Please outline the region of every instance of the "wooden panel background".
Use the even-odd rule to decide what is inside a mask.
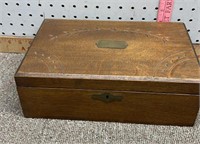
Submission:
[[[4,52],[8,53],[6,52],[22,53],[26,53],[26,52],[30,46],[33,39],[33,38],[16,37],[0,37],[0,52]]]

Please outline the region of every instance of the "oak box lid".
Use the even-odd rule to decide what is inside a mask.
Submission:
[[[183,23],[166,23],[144,22],[117,22],[105,21],[51,20],[49,19],[44,21],[40,29],[15,76],[16,80],[18,86],[43,87],[55,87],[75,89],[94,89],[117,90],[128,90],[142,92],[154,92],[177,93],[186,93],[199,94],[199,81],[200,83],[198,61],[185,27]]]

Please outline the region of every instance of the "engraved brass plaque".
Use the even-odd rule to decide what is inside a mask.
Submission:
[[[123,49],[127,47],[128,45],[125,41],[121,41],[109,40],[99,40],[99,42],[98,40],[96,44],[98,48],[108,48],[119,49]]]

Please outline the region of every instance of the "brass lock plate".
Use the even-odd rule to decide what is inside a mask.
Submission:
[[[111,94],[107,93],[103,93],[103,94],[92,95],[92,99],[97,100],[99,100],[107,103],[116,101],[120,101],[124,98],[121,96],[115,96]]]

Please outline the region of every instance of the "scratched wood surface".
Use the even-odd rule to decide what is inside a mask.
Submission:
[[[30,46],[33,40],[33,38],[27,37],[20,37],[14,36],[16,37],[4,36],[0,36],[0,52],[5,53],[26,53]],[[194,44],[196,45],[193,45],[196,52],[199,60],[200,60],[200,45]]]
[[[46,20],[41,27],[39,32],[25,58],[17,74],[31,74],[42,75],[45,77],[46,74],[69,74],[102,75],[121,76],[156,77],[175,78],[189,80],[193,79],[195,80],[199,80],[199,68],[197,59],[185,28],[184,24],[180,23],[160,23],[132,22],[107,22],[85,21],[80,22],[78,21],[54,20]],[[101,39],[110,40],[118,40],[128,42],[128,47],[124,49],[99,48],[96,46],[96,42]]]
[[[71,119],[112,121],[154,124],[189,125],[193,125],[199,108],[199,67],[197,58],[184,25],[180,23],[157,23],[135,22],[110,22],[51,20],[45,20],[17,72],[15,78],[19,95],[25,117],[48,118],[64,118]],[[129,45],[124,49],[98,48],[96,44],[100,40],[124,41]],[[93,95],[101,95],[105,93],[123,97],[121,101],[105,103],[105,100],[93,99]],[[112,98],[106,96],[104,99],[108,100]]]

